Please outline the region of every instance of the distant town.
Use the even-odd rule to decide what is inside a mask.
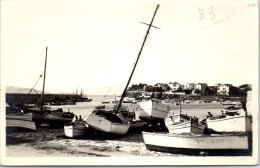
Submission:
[[[231,84],[223,84],[219,83],[213,86],[209,86],[208,84],[204,83],[191,83],[183,84],[176,82],[170,82],[168,83],[158,83],[154,85],[154,86],[142,83],[138,84],[134,84],[130,87],[128,88],[127,93],[128,91],[128,96],[133,97],[146,97],[157,98],[162,99],[169,98],[180,95],[201,96],[221,96],[244,97],[247,95],[247,91],[253,90],[251,84],[244,84],[240,86],[234,86]]]

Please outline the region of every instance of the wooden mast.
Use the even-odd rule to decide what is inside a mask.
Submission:
[[[44,96],[45,84],[46,70],[47,59],[47,55],[48,47],[46,47],[46,54],[45,61],[44,72],[43,87],[42,93],[41,96],[41,111],[43,109],[44,103]]]
[[[136,61],[134,65],[134,67],[132,71],[126,86],[121,97],[118,105],[116,111],[117,114],[119,109],[120,109],[123,99],[126,94],[126,91],[130,82],[135,69],[137,64],[142,51],[146,40],[147,38],[151,27],[153,27],[158,28],[152,25],[152,24],[157,11],[159,7],[159,4],[158,4],[155,11],[152,19],[150,23],[145,37],[140,50]],[[147,23],[146,25],[148,25]]]

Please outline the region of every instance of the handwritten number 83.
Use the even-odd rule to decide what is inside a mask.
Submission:
[[[215,17],[215,13],[213,11],[213,7],[210,7],[208,11],[210,13],[206,14],[208,13],[205,13],[204,9],[199,8],[198,10],[199,14],[200,14],[199,19],[202,20],[208,15],[209,15],[212,21]]]

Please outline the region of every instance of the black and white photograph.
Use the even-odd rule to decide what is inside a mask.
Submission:
[[[155,0],[151,1],[139,0],[127,1],[111,0],[1,0],[1,7],[1,114],[1,151],[0,164],[8,166],[53,165],[68,166],[75,165],[98,166],[109,166],[208,165],[258,165],[258,0]]]

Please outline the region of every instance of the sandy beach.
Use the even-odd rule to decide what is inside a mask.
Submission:
[[[180,155],[146,150],[141,131],[130,131],[125,135],[112,135],[99,132],[92,130],[89,131],[86,136],[80,139],[72,139],[65,137],[63,127],[59,128],[52,128],[42,125],[42,127],[38,127],[36,131],[30,131],[22,129],[18,130],[8,130],[6,136],[7,147],[6,150],[7,151],[6,155],[12,157],[10,156],[25,157],[23,156],[34,157],[45,156],[58,157],[67,156],[72,157],[85,156],[94,157],[98,156],[102,157],[121,156],[182,156]],[[213,103],[207,104],[188,104],[182,106],[182,113],[197,117],[201,120],[206,117],[208,110],[214,115],[221,114],[221,110],[226,107],[222,105]],[[81,115],[85,121],[87,116],[91,113],[94,107],[101,104],[99,100],[103,97],[92,97],[94,101],[90,102],[77,103],[76,105],[52,106],[52,108],[61,108],[65,111],[72,111],[77,115]],[[179,106],[170,105],[172,113],[179,113]],[[134,110],[137,104],[123,104],[128,106],[130,111]],[[114,104],[106,104],[106,107],[112,108]]]
[[[94,131],[90,131],[89,134],[82,138],[78,139],[69,139],[64,136],[63,128],[38,128],[37,131],[32,131],[16,130],[16,132],[11,132],[7,133],[7,148],[6,156],[9,157],[66,157],[77,157],[79,156],[84,157],[86,156],[91,157],[95,157],[128,156],[178,156],[180,155],[151,151],[147,150],[145,147],[141,133],[142,132],[130,132],[129,134],[121,136],[117,135],[110,135],[102,133],[98,133]]]

